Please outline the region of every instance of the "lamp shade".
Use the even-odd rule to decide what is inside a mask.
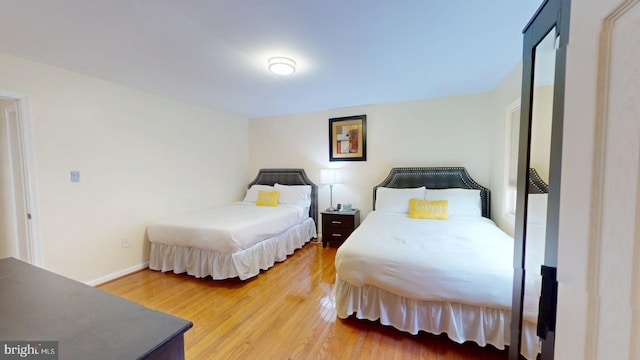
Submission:
[[[322,169],[320,178],[321,176],[320,182],[323,184],[336,184],[340,183],[339,174],[337,169]]]

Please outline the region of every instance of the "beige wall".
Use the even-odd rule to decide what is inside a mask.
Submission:
[[[148,259],[148,244],[145,238],[145,227],[155,219],[172,214],[237,200],[242,196],[248,177],[248,137],[247,120],[181,103],[56,68],[0,54],[0,89],[29,96],[36,170],[43,261],[46,268],[81,281],[90,281],[145,263]],[[80,171],[80,183],[69,182],[71,170]],[[130,248],[121,248],[121,240],[126,237],[131,240]]]
[[[388,104],[382,104],[276,117],[251,119],[249,123],[251,173],[262,167],[281,167],[288,166],[303,167],[312,180],[319,185],[319,208],[323,209],[329,206],[329,187],[320,185],[320,170],[329,167],[340,167],[343,183],[334,187],[334,203],[351,203],[355,207],[361,208],[365,217],[372,208],[372,187],[384,180],[391,167],[408,166],[465,166],[472,177],[482,185],[489,187],[491,183],[492,146],[494,139],[494,117],[491,94],[475,94]],[[329,162],[328,118],[356,115],[367,114],[367,162]]]

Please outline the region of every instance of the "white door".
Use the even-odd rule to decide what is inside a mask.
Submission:
[[[595,170],[601,175],[601,181],[596,183],[595,190],[600,193],[594,204],[596,209],[594,221],[598,247],[593,250],[598,256],[596,279],[599,296],[597,311],[593,313],[597,334],[592,335],[596,341],[598,358],[640,359],[640,313],[640,216],[640,4],[630,2],[607,20],[603,34],[603,61],[607,71],[601,83],[607,89],[603,95],[601,126],[597,132],[602,136],[600,146],[596,146],[596,155],[601,162]]]
[[[0,258],[13,257],[24,259],[20,255],[19,242],[16,225],[15,192],[13,173],[12,140],[10,124],[16,115],[16,108],[14,100],[4,99],[0,99]]]
[[[571,145],[562,152],[572,155],[571,161],[563,161],[563,197],[560,218],[561,236],[559,242],[562,247],[559,270],[568,269],[560,278],[558,324],[556,359],[640,359],[640,0],[607,0],[600,2],[583,3],[575,2],[572,6],[572,24],[579,24],[570,32],[569,47],[575,46],[569,53],[568,74],[567,98],[571,97],[565,118],[565,137]],[[580,159],[592,157],[593,163],[582,164]],[[593,126],[593,136],[582,130]],[[585,189],[581,195],[571,189]],[[585,135],[581,140],[576,137],[581,133]],[[582,180],[577,176],[582,171]]]
[[[27,155],[26,146],[26,137],[31,134],[25,126],[21,112],[25,108],[19,99],[4,98],[0,97],[0,258],[11,256],[35,264],[39,264],[32,228],[31,197],[31,191],[29,172],[30,166]]]

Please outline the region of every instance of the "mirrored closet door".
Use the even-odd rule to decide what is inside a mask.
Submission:
[[[557,284],[556,280],[558,220],[561,162],[565,51],[567,41],[569,0],[546,0],[524,30],[522,94],[518,167],[518,176],[515,237],[514,248],[514,280],[512,313],[510,359],[534,359],[538,356],[543,359],[553,359]]]

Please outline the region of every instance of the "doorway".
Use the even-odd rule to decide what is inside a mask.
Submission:
[[[13,257],[37,265],[41,265],[39,241],[34,226],[34,211],[33,200],[35,192],[33,173],[33,159],[30,146],[32,144],[28,116],[27,97],[0,92],[0,258]]]

